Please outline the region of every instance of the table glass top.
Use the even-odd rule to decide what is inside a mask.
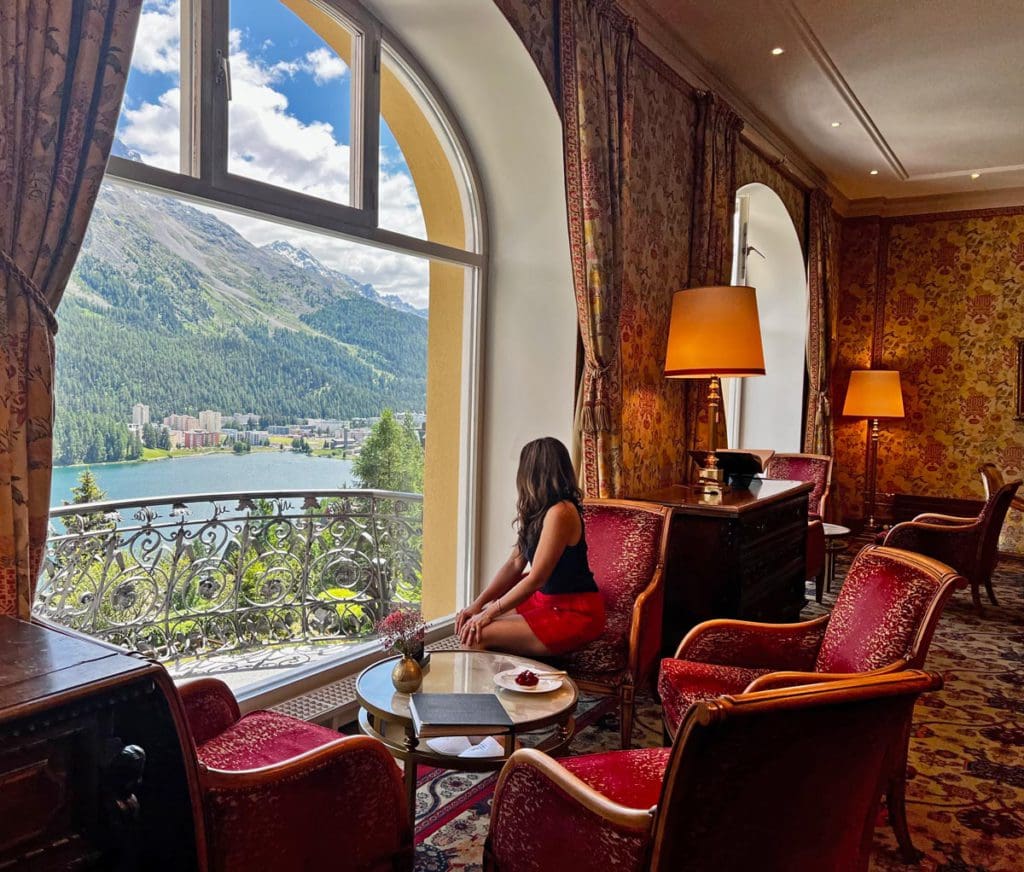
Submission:
[[[845,536],[851,533],[851,529],[847,527],[840,525],[827,522],[823,524],[824,533],[826,537],[834,537]]]
[[[547,693],[529,694],[497,688],[493,680],[494,675],[507,669],[526,668],[534,670],[552,670],[548,665],[522,657],[492,652],[468,651],[432,651],[420,692],[439,693],[482,693],[495,692],[516,726],[548,718],[575,707],[577,692],[574,683],[564,676],[560,689]],[[391,672],[398,658],[390,658],[365,669],[357,679],[357,694],[362,705],[399,720],[411,720],[408,694],[397,693],[391,681]]]

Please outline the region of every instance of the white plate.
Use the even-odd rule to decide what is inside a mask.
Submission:
[[[563,683],[561,677],[547,678],[540,678],[537,685],[530,687],[520,685],[515,682],[515,677],[525,669],[523,668],[514,668],[498,673],[493,676],[495,684],[504,689],[517,692],[528,693],[546,693],[558,689]]]

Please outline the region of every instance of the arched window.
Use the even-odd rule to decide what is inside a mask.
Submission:
[[[165,429],[200,449],[213,426],[256,449],[289,449],[311,438],[315,453],[356,452],[382,407],[408,413],[423,445],[422,610],[428,620],[453,613],[473,562],[470,505],[475,494],[480,312],[485,259],[482,210],[472,163],[459,128],[419,66],[364,7],[350,0],[145,0],[116,140],[93,222],[64,304],[58,351],[57,463],[118,459],[120,430],[109,440],[110,421],[132,422],[127,444],[148,423],[172,419]],[[133,467],[107,498],[123,497],[146,476]],[[355,483],[326,464],[319,476],[323,489]],[[235,482],[205,481],[189,490],[246,490]],[[282,480],[243,482],[256,491],[288,488],[287,474]],[[118,474],[95,465],[101,488]],[[53,499],[67,498],[58,469]]]
[[[804,262],[799,239],[791,218],[779,196],[766,185],[754,182],[741,188],[737,194],[733,283],[752,286],[756,288],[764,351],[766,376],[752,379],[723,379],[723,390],[730,447],[768,449],[787,452],[799,452],[801,447],[808,325],[808,295]]]

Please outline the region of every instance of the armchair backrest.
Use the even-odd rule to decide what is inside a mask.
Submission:
[[[765,469],[765,477],[771,479],[812,482],[814,486],[808,498],[808,513],[824,518],[831,485],[833,460],[831,456],[825,455],[790,453],[776,453],[769,460]]]
[[[913,669],[923,666],[931,638],[946,602],[956,588],[966,584],[965,580],[947,565],[922,555],[874,544],[862,549],[851,564],[834,607],[816,659],[815,670],[819,672],[862,672],[887,666],[902,658]]]
[[[600,639],[588,646],[588,663],[625,663],[628,657],[634,607],[638,599],[660,576],[667,539],[670,510],[657,504],[640,502],[595,499],[584,501],[583,510],[589,564],[605,603],[606,613],[605,629]],[[650,635],[660,640],[660,601],[652,611],[658,624]],[[657,643],[651,642],[651,651],[643,652],[642,661],[653,660],[657,654]],[[594,649],[607,649],[604,656]],[[662,596],[659,586],[656,596]]]
[[[998,560],[998,542],[1006,516],[1022,483],[1020,479],[1006,482],[988,499],[979,517],[981,528],[981,539],[978,552],[979,578],[986,579],[990,577]]]
[[[767,872],[801,869],[853,872],[867,869],[883,779],[888,771],[890,751],[906,727],[918,694],[941,687],[941,678],[915,671],[858,677],[842,681],[723,697],[691,707],[680,727],[666,772],[654,828],[652,872],[755,869]],[[807,748],[828,765],[807,765]]]

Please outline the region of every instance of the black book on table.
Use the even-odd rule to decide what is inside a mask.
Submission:
[[[491,693],[413,693],[410,699],[410,708],[416,736],[426,738],[453,735],[475,735],[512,732],[513,722],[495,694]]]

